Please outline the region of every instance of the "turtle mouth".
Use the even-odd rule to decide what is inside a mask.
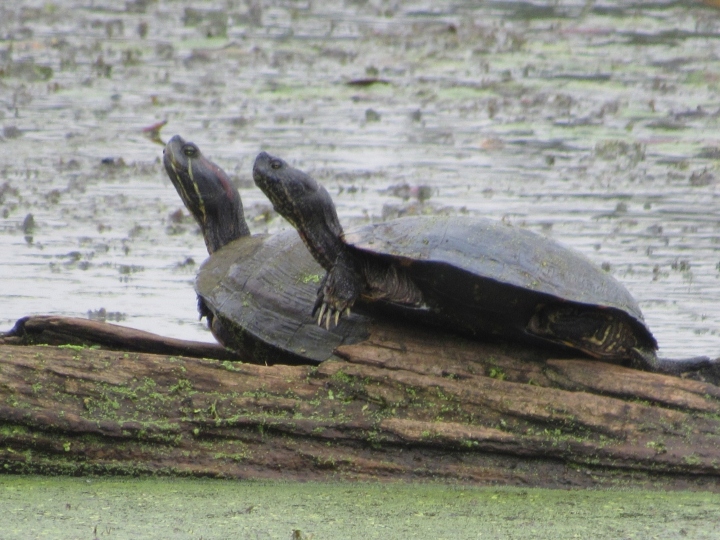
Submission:
[[[182,154],[181,150],[185,142],[180,136],[176,135],[171,138],[163,150],[163,163],[168,174],[171,180],[177,187],[178,183],[182,183],[181,172],[187,172],[189,163],[185,164],[181,162],[177,157]]]
[[[167,173],[171,181],[175,187],[179,190],[182,183],[179,171],[180,166],[175,157],[172,151],[167,148],[163,152],[163,163]]]
[[[266,174],[258,168],[257,163],[253,170],[253,178],[255,183],[267,197],[273,205],[274,210],[284,216],[287,220],[292,222],[286,215],[285,211],[287,206],[282,196],[278,196],[278,191],[285,191],[284,187],[280,181]]]
[[[264,193],[266,183],[265,179],[261,173],[256,169],[258,168],[254,168],[253,173],[253,178],[254,182],[263,190]],[[269,196],[270,195],[266,193],[266,195],[268,195]]]
[[[176,189],[180,192],[184,200],[185,186],[188,182],[193,184],[191,169],[180,163],[173,151],[166,148],[164,151],[164,165],[169,177]]]

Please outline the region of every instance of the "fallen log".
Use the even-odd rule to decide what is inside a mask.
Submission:
[[[29,345],[34,344],[99,346],[114,350],[133,351],[160,354],[235,360],[239,359],[238,355],[216,343],[207,343],[171,338],[136,329],[108,323],[79,318],[56,316],[30,316],[19,319],[11,330],[0,337],[0,344],[16,344]]]
[[[0,344],[0,468],[6,472],[81,474],[164,474],[243,478],[327,479],[437,479],[466,482],[543,486],[653,486],[718,490],[720,486],[720,387],[707,382],[644,372],[585,359],[548,359],[539,351],[507,345],[474,342],[451,335],[386,324],[373,327],[368,341],[338,348],[336,357],[317,366],[258,365],[224,360],[90,348],[76,345],[58,347],[10,344]],[[101,335],[115,330],[102,328]]]

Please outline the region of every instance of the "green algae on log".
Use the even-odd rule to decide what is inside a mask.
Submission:
[[[704,382],[644,372],[584,359],[545,359],[539,351],[469,341],[449,335],[387,324],[372,331],[369,341],[338,348],[338,358],[315,366],[259,365],[227,361],[75,347],[0,345],[0,467],[3,471],[78,474],[160,474],[247,478],[324,479],[332,478],[401,480],[436,479],[465,482],[544,486],[638,486],[687,487],[717,490],[720,485],[720,387]]]

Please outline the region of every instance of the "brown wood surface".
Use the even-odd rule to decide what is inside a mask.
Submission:
[[[553,486],[652,486],[717,490],[720,486],[720,386],[692,379],[649,373],[584,359],[546,359],[541,352],[505,345],[476,343],[445,334],[387,325],[373,330],[369,341],[339,348],[337,357],[317,366],[268,366],[214,359],[69,346],[19,345],[19,335],[0,338],[0,468],[9,472],[203,475],[242,478],[326,479],[438,479],[463,482]],[[117,343],[117,326],[94,323],[92,333],[83,322],[80,332]],[[55,321],[61,335],[72,334],[73,320]],[[29,320],[24,328],[47,326],[49,319]],[[144,333],[151,351],[153,334]]]
[[[0,344],[37,344],[60,345],[68,344],[85,345],[96,345],[116,350],[134,351],[170,355],[180,355],[232,360],[239,360],[238,355],[215,343],[207,343],[169,338],[141,330],[103,322],[71,317],[53,316],[30,316],[18,320],[13,329],[0,337]]]

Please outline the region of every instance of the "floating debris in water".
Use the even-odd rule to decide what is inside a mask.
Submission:
[[[418,185],[412,186],[406,183],[391,185],[386,189],[381,191],[381,193],[386,193],[396,197],[398,197],[406,201],[413,198],[422,203],[432,197],[434,190],[433,186],[423,185]]]
[[[197,27],[204,37],[209,38],[227,37],[228,25],[228,12],[221,10],[203,10],[195,8],[186,7],[184,13],[183,21],[186,27]]]
[[[379,113],[372,109],[367,109],[365,112],[365,118],[367,122],[378,122],[381,120],[381,116]]]
[[[682,272],[686,272],[690,270],[691,265],[689,260],[676,258],[671,264],[671,269]]]
[[[10,139],[19,137],[23,134],[20,129],[13,125],[3,126],[3,137]]]
[[[156,143],[164,146],[165,144],[160,135],[161,129],[167,124],[168,120],[166,119],[146,127],[142,129],[142,133],[152,141]]]
[[[177,269],[193,268],[196,264],[195,260],[191,257],[186,257],[183,261],[176,264],[175,267]]]
[[[107,157],[102,159],[101,160],[101,165],[109,167],[115,167],[120,168],[126,166],[125,160],[121,157],[117,158],[111,157]]]
[[[87,318],[91,320],[103,322],[111,321],[118,322],[125,320],[127,316],[125,313],[117,312],[109,312],[103,307],[96,310],[87,310]]]
[[[713,174],[705,168],[701,171],[697,171],[692,173],[689,179],[690,186],[700,187],[707,186],[711,184],[715,183],[715,175]]]
[[[349,86],[364,87],[369,87],[377,84],[386,85],[391,84],[389,80],[371,77],[366,78],[353,79],[346,82],[345,84]]]
[[[28,213],[24,219],[22,225],[22,229],[24,234],[28,235],[32,235],[36,228],[36,224],[32,213]]]

